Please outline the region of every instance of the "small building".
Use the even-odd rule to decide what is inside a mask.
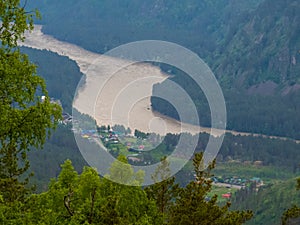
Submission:
[[[131,156],[127,157],[128,160],[134,162],[139,162],[143,161],[139,158]]]
[[[222,198],[230,199],[231,197],[231,193],[225,193],[227,194],[222,194]]]
[[[259,167],[263,166],[263,161],[255,161],[253,164],[257,167]]]
[[[62,113],[63,122],[64,124],[71,123],[73,118],[72,117],[71,115],[65,112]]]

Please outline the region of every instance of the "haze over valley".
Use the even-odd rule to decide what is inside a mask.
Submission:
[[[300,224],[300,1],[296,0],[133,0],[46,0],[37,0],[0,1],[0,224],[25,225],[109,224],[172,225],[219,224],[238,225],[285,225]]]

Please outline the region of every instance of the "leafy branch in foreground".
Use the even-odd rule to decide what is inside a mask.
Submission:
[[[27,30],[33,30],[33,18],[35,17],[40,18],[40,14],[39,14],[38,10],[31,11],[27,11],[25,9],[27,1],[25,1],[24,5],[20,5],[20,0],[4,0],[6,1],[1,1],[0,6],[0,21],[1,19],[0,28],[0,38],[2,46],[8,49],[11,49],[17,46],[17,41],[24,41],[24,32]]]
[[[4,202],[11,202],[23,199],[28,191],[26,185],[28,182],[28,177],[21,180],[21,176],[26,172],[29,167],[29,162],[27,159],[27,153],[31,147],[42,147],[46,137],[50,132],[51,129],[55,128],[58,121],[61,116],[61,106],[51,103],[45,85],[44,80],[36,74],[36,67],[29,61],[27,56],[20,53],[17,43],[20,40],[24,40],[24,31],[33,29],[33,18],[36,13],[29,13],[25,11],[24,7],[20,5],[20,0],[12,0],[10,1],[1,1],[0,6],[0,41],[0,116],[0,192]],[[41,101],[41,95],[45,95],[45,99]]]

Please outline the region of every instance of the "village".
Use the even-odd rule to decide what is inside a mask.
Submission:
[[[112,155],[116,157],[120,154],[124,155],[127,159],[130,164],[137,165],[147,165],[152,163],[151,160],[145,160],[144,154],[150,152],[148,151],[152,149],[164,138],[160,136],[152,134],[146,134],[142,132],[135,130],[134,135],[130,129],[125,129],[123,126],[117,125],[113,127],[107,126],[102,126],[97,128],[97,130],[80,130],[81,137],[90,140],[91,142],[95,142],[95,138],[101,140],[103,144]],[[250,186],[256,190],[265,184],[262,179],[258,177],[254,177],[250,179],[245,178],[237,176],[228,177],[224,176],[216,176],[211,178],[213,182],[212,184],[214,188],[213,189],[212,193],[217,193],[220,198],[224,199],[223,201],[230,200],[232,196],[237,190],[250,188]],[[70,121],[70,117],[66,116],[65,118],[66,122]]]
[[[100,139],[107,151],[115,157],[122,155],[126,156],[129,164],[142,166],[145,165],[149,165],[153,163],[153,157],[149,157],[149,153],[151,156],[151,150],[158,146],[160,144],[164,137],[156,134],[143,133],[143,132],[136,130],[133,133],[130,129],[120,125],[111,126],[107,126],[102,126],[95,129],[80,129],[75,126],[71,128],[73,132],[79,134],[82,138],[87,139],[91,142],[97,143]],[[230,200],[235,192],[241,189],[248,189],[253,188],[257,191],[264,183],[260,177],[247,178],[236,176],[229,176],[223,175],[221,176],[215,176],[211,178],[213,187],[211,195],[218,194],[220,202],[225,202]],[[73,124],[73,125],[78,123],[78,121],[74,121],[73,117],[64,111],[61,124],[66,125]],[[207,196],[208,201],[212,196]]]

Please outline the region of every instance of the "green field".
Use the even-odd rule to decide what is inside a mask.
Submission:
[[[254,177],[258,177],[262,179],[264,182],[271,183],[278,181],[286,180],[299,176],[300,174],[293,173],[284,169],[279,169],[275,167],[271,166],[262,166],[258,167],[253,165],[245,165],[241,163],[233,162],[227,162],[225,163],[217,163],[216,167],[213,172],[216,176],[225,176],[230,177],[235,176],[242,177],[248,179],[250,179]]]
[[[234,194],[238,189],[232,188],[220,187],[213,185],[212,188],[211,192],[208,193],[208,197],[213,197],[211,196],[217,195],[218,197],[218,202],[224,204],[222,203],[227,203],[225,202],[230,201],[230,199],[222,198],[222,195],[227,193],[231,193],[233,196]]]

